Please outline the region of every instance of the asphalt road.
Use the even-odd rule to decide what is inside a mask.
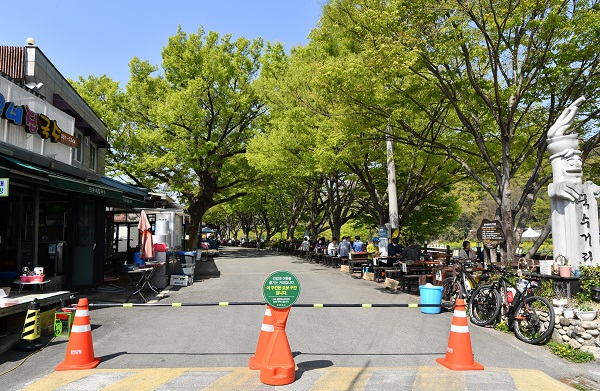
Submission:
[[[376,389],[390,389],[390,379],[378,374],[397,371],[399,377],[415,376],[426,367],[438,375],[445,373],[460,390],[494,375],[502,380],[502,371],[517,371],[539,370],[558,381],[580,377],[600,382],[600,367],[597,363],[577,364],[567,362],[551,354],[547,348],[525,344],[510,334],[470,325],[469,329],[475,361],[485,366],[486,370],[457,375],[436,363],[435,359],[445,355],[453,313],[423,314],[416,308],[296,308],[291,309],[286,331],[297,368],[306,382],[325,371],[339,371],[344,378],[344,370],[352,370],[370,374]],[[226,373],[247,367],[249,358],[254,353],[265,310],[264,306],[165,307],[101,308],[90,310],[95,355],[103,358],[95,374],[108,373],[107,385],[120,380],[125,369],[134,374],[153,369],[155,373],[172,373],[177,368],[196,368],[197,373]],[[216,261],[222,276],[197,282],[193,286],[172,288],[158,301],[162,303],[249,302],[262,302],[262,282],[273,270],[286,270],[295,274],[300,282],[301,293],[297,303],[417,303],[420,297],[384,289],[381,284],[359,279],[341,271],[279,253],[252,249],[234,249],[225,247]],[[54,368],[63,361],[67,345],[66,338],[57,338],[45,349],[29,358],[19,367],[0,377],[0,390],[39,389],[37,383],[56,381]],[[9,351],[0,356],[0,373],[10,370],[19,364],[27,354]],[[123,301],[116,292],[113,297],[105,293],[101,295],[88,295],[90,302]],[[527,387],[501,386],[486,389],[527,389]],[[70,388],[65,386],[57,389],[99,389],[91,386]],[[459,383],[451,379],[461,375]],[[343,389],[356,389],[345,385]]]

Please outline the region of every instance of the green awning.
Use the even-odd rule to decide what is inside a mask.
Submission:
[[[32,177],[36,179],[45,181],[48,175],[48,171],[29,164],[19,159],[4,155],[0,155],[1,160],[5,166],[3,169],[8,169],[15,174],[27,176]]]
[[[19,171],[20,175],[34,176],[39,180],[48,181],[48,185],[61,189],[74,192],[102,197],[109,199],[121,205],[142,208],[148,207],[148,204],[141,198],[129,195],[126,196],[119,188],[105,184],[87,181],[77,178],[52,172],[35,166],[16,158],[3,155],[0,155],[0,161],[4,163],[0,167],[0,177],[9,177],[9,172]]]
[[[49,174],[49,184],[54,187],[66,190],[117,200],[123,202],[123,194],[113,188],[106,186],[73,178],[60,176],[53,174]]]
[[[133,207],[142,208],[147,208],[149,205],[144,201],[143,200],[130,197],[123,195],[122,197],[122,201],[125,205]]]

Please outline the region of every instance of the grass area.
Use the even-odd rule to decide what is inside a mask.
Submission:
[[[568,344],[564,343],[558,343],[551,341],[546,344],[550,349],[552,353],[559,357],[563,358],[569,361],[577,363],[583,363],[592,361],[596,360],[594,356],[591,352],[587,352],[575,349]]]
[[[502,320],[504,321],[499,322],[494,325],[494,329],[507,333],[512,333],[512,331],[510,331],[507,323],[506,320]]]

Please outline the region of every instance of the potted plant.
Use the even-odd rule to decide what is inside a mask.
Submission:
[[[566,298],[556,298],[552,300],[555,307],[564,307],[568,302]]]
[[[570,267],[568,259],[563,255],[559,255],[556,259],[556,263],[558,264],[558,270],[560,277],[570,277],[571,275],[571,267]]]
[[[562,313],[564,318],[571,319],[574,317],[574,307],[565,307],[563,308],[562,309]]]
[[[568,302],[566,298],[554,298],[552,301],[555,314],[558,315],[562,315],[564,306],[566,306]]]
[[[577,313],[576,313],[578,318],[583,321],[591,321],[595,319],[597,314],[597,309],[593,307],[590,303],[586,302],[585,302],[581,304],[580,303]]]

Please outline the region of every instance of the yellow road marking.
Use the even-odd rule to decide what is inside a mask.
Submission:
[[[215,381],[205,389],[211,391],[239,389],[256,389],[263,385],[260,379],[260,371],[252,371],[247,368],[231,367],[197,368],[100,369],[86,370],[60,371],[50,374],[25,387],[23,391],[51,391],[81,380],[90,375],[106,373],[119,373],[128,375],[103,388],[103,391],[155,390],[168,382],[181,376],[187,372],[230,372]],[[371,367],[367,368],[353,367],[334,367],[318,369],[313,369],[323,374],[312,385],[311,389],[315,391],[351,390],[364,390],[369,380],[375,372],[418,371],[411,389],[432,391],[441,390],[462,390],[466,388],[465,376],[463,371],[453,371],[441,366],[408,367]],[[485,368],[487,372],[503,371],[509,373],[517,390],[543,389],[560,390],[571,390],[573,389],[541,371],[529,369],[515,369]]]
[[[323,391],[354,390],[363,390],[372,373],[372,368],[332,368],[326,370],[326,372],[318,379],[314,382],[312,389],[315,390]]]
[[[232,371],[230,374],[223,376],[214,382],[209,386],[204,388],[205,391],[217,391],[241,389],[243,385],[243,389],[255,389],[261,386],[260,375],[259,371],[253,371],[247,368],[239,368]],[[213,370],[217,370],[215,367]]]
[[[54,372],[50,375],[45,377],[26,387],[23,391],[47,391],[56,389],[94,373],[94,370],[79,370],[77,371],[60,371]]]
[[[573,388],[564,384],[561,382],[538,370],[518,369],[507,369],[513,379],[515,385],[518,390],[527,390],[536,389],[543,390],[543,389],[550,390],[573,390]]]
[[[187,370],[176,368],[155,368],[151,369],[147,369],[139,370],[134,374],[118,381],[101,389],[104,391],[129,391],[134,389],[137,391],[150,390],[154,390],[163,384],[182,375]]]
[[[433,391],[438,390],[442,391],[462,390],[466,389],[463,373],[459,371],[452,371],[441,366],[439,367],[420,367],[417,374],[413,387],[414,390],[428,390]]]

